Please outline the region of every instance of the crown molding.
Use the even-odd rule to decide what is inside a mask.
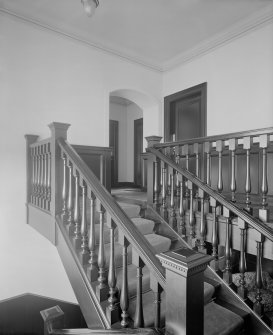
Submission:
[[[134,55],[130,55],[124,52],[118,51],[100,44],[91,42],[77,35],[70,33],[64,31],[52,25],[48,25],[36,20],[8,10],[4,8],[0,8],[0,14],[7,15],[12,17],[27,24],[33,25],[40,29],[52,32],[57,34],[65,38],[68,38],[75,41],[97,50],[109,55],[117,57],[134,64],[137,64],[156,72],[162,72],[163,70],[160,64],[154,62],[150,60],[144,58],[140,58]]]
[[[199,44],[187,51],[182,53],[168,61],[162,64],[162,72],[166,71],[171,70],[176,67],[183,64],[191,61],[196,58],[208,53],[220,47],[225,45],[238,38],[267,24],[273,21],[273,6],[271,3],[270,5],[255,13],[255,14],[225,30],[219,33]]]
[[[140,65],[150,70],[161,73],[167,71],[191,61],[199,57],[209,53],[220,47],[225,45],[251,31],[253,31],[273,21],[273,4],[271,4],[246,19],[241,21],[230,28],[221,32],[206,40],[187,51],[183,52],[166,62],[159,63],[146,58],[140,58],[135,55],[130,55],[123,51],[119,51],[105,46],[98,43],[94,43],[71,33],[66,32],[54,26],[50,26],[31,18],[26,17],[14,12],[8,10],[4,8],[0,8],[0,14],[5,14],[13,17],[28,24],[34,25],[41,29],[53,32],[63,37],[68,38],[109,55],[117,57],[129,62]]]

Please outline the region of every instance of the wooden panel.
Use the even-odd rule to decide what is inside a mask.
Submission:
[[[103,179],[104,179],[103,183],[107,190],[111,190],[111,155],[112,149],[107,147],[84,146],[80,145],[72,145],[72,146],[80,156],[83,160],[96,176],[100,181],[103,173]]]

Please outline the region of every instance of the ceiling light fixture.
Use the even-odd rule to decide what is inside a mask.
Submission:
[[[82,4],[83,4],[84,10],[89,17],[92,17],[94,15],[95,11],[99,4],[99,1],[97,0],[81,0]]]

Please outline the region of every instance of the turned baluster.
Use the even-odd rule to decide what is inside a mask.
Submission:
[[[222,153],[224,144],[222,140],[218,140],[217,142],[216,140],[216,150],[218,153],[218,181],[217,186],[218,192],[220,192],[221,193],[223,189],[223,185],[222,168]]]
[[[110,219],[109,227],[110,229],[110,254],[109,267],[108,278],[109,292],[109,296],[108,300],[109,304],[106,309],[106,314],[110,324],[112,324],[116,323],[119,319],[119,310],[117,304],[118,300],[116,296],[118,291],[116,285],[117,282],[115,266],[115,240],[114,236],[115,236],[114,232],[115,232],[116,225],[112,219]]]
[[[231,152],[231,181],[230,188],[233,202],[236,202],[235,196],[236,188],[236,184],[235,167],[235,152],[237,148],[238,140],[236,139],[230,139],[229,142],[229,149]]]
[[[241,232],[240,235],[241,235],[240,244],[240,257],[239,264],[240,278],[239,282],[240,286],[238,288],[237,292],[240,297],[244,300],[248,299],[247,298],[247,292],[245,278],[245,272],[247,271],[246,264],[246,239],[247,225],[244,220],[238,217],[237,223],[239,228]]]
[[[88,196],[90,200],[90,219],[89,240],[88,245],[90,252],[89,266],[87,269],[87,273],[88,277],[91,282],[96,281],[98,276],[98,267],[96,254],[95,249],[96,251],[95,227],[95,204],[96,198],[90,188],[88,188]]]
[[[185,218],[184,201],[184,185],[183,176],[181,176],[182,180],[180,182],[180,191],[179,208],[180,224],[181,234],[182,236],[186,236],[186,227]]]
[[[82,208],[81,227],[81,238],[82,236],[81,245],[80,260],[83,265],[84,265],[88,262],[89,258],[88,238],[87,221],[87,208],[86,204],[87,200],[87,188],[86,183],[82,180],[81,179],[82,195]]]
[[[252,145],[252,141],[253,141],[251,137],[244,137],[243,140],[243,147],[246,151],[246,181],[245,185],[246,199],[246,206],[245,210],[252,214],[252,208],[250,207],[251,203],[250,199],[251,187],[250,167],[250,150]]]
[[[160,328],[161,326],[161,295],[163,291],[162,287],[160,285],[154,276],[151,275],[150,282],[150,286],[154,294],[154,327],[156,328]]]
[[[198,192],[200,200],[200,238],[200,242],[198,247],[198,251],[204,253],[206,253],[205,245],[206,231],[206,225],[204,209],[204,192],[200,187],[198,191]]]
[[[47,188],[47,201],[48,205],[47,206],[47,210],[50,210],[51,194],[51,156],[50,147],[50,143],[48,143],[47,162],[48,167],[47,168],[47,182],[46,180]]]
[[[31,193],[31,197],[30,197],[32,205],[33,204],[35,204],[35,168],[36,170],[35,161],[35,148],[31,148],[30,151],[31,151],[32,173],[32,178]]]
[[[211,154],[212,146],[211,142],[205,142],[204,145],[204,151],[206,154],[206,177],[205,181],[208,186],[211,186]],[[209,213],[209,206],[210,198],[208,194],[207,194],[205,198],[204,208],[204,212],[205,214]]]
[[[43,183],[43,187],[44,191],[43,196],[44,200],[43,201],[43,208],[46,209],[47,209],[48,205],[47,196],[48,191],[47,190],[47,184],[48,166],[48,159],[47,150],[47,146],[46,144],[42,147],[44,147],[44,156],[43,154],[44,166]]]
[[[121,326],[124,328],[128,326],[129,324],[129,316],[128,312],[129,304],[128,280],[128,273],[127,256],[128,258],[127,249],[129,245],[129,244],[126,238],[124,237],[121,239],[124,240],[120,243],[123,245],[123,251],[122,255],[123,257],[122,284],[120,296],[120,305],[122,313],[121,316],[122,320],[121,321]]]
[[[212,219],[213,223],[212,236],[212,246],[213,250],[212,251],[212,256],[215,258],[210,262],[210,266],[216,271],[220,270],[219,269],[218,254],[218,222],[216,212],[217,203],[215,199],[212,197],[210,197],[210,205],[212,208]]]
[[[167,213],[166,196],[166,167],[163,167],[162,170],[162,199],[161,212],[161,216],[165,219],[167,219]]]
[[[62,157],[63,161],[63,177],[62,194],[62,200],[63,204],[62,211],[62,217],[64,222],[66,222],[67,218],[67,165],[66,163],[67,159],[65,154],[63,153]]]
[[[137,283],[136,302],[136,307],[134,321],[134,327],[137,328],[144,327],[143,305],[142,296],[142,276],[143,278],[142,270],[145,264],[144,263],[141,259],[140,257],[134,257],[136,258],[133,263],[137,266]]]
[[[107,299],[108,297],[109,289],[107,284],[106,271],[105,251],[104,238],[104,220],[105,210],[101,204],[100,206],[100,229],[99,244],[98,259],[99,275],[98,280],[99,284],[96,288],[96,294],[99,300],[99,301],[103,301]]]
[[[39,146],[37,147],[38,153],[38,161],[37,178],[37,206],[41,206],[41,197],[42,193],[41,176],[42,169],[41,164],[42,160],[41,153],[41,147]]]
[[[39,204],[41,208],[44,208],[44,192],[45,194],[44,186],[43,181],[44,183],[44,154],[43,145],[40,145],[40,200]]]
[[[268,187],[267,174],[267,149],[269,141],[269,135],[265,134],[267,135],[261,135],[259,138],[259,145],[261,149],[262,147],[262,181],[261,185],[262,201],[262,209],[259,209],[259,218],[264,222],[268,222],[269,214],[269,212],[267,208],[268,205],[267,200]]]
[[[176,171],[175,180],[175,192],[177,199],[177,203],[179,202],[180,188],[180,184],[179,175],[178,171]],[[176,146],[175,149],[175,161],[178,166],[180,166],[180,150],[179,146]]]
[[[158,180],[158,170],[159,162],[157,158],[154,163],[154,204],[157,209],[159,205],[159,197]]]
[[[262,255],[262,250],[264,238],[261,234],[257,232],[259,236],[256,240],[257,246],[256,268],[255,282],[256,288],[256,292],[255,301],[253,307],[254,312],[255,312],[260,316],[262,316],[264,311],[264,306],[262,302],[262,296],[261,289],[263,288],[262,267],[261,263]]]
[[[73,231],[74,227],[73,216],[72,217],[73,208],[72,203],[73,199],[72,192],[72,163],[68,160],[67,164],[68,170],[68,187],[67,206],[67,221],[69,233],[70,233]]]
[[[193,151],[195,155],[195,171],[196,177],[200,178],[200,144],[198,143],[194,143],[193,147]]]
[[[74,245],[76,249],[79,249],[81,244],[81,228],[80,209],[80,205],[79,200],[80,202],[79,191],[79,174],[77,170],[75,173],[75,189],[74,208],[74,223],[75,227],[73,241]]]
[[[189,169],[189,148],[188,144],[184,145],[183,144],[182,151],[182,155],[185,156],[185,167],[188,171]],[[185,181],[185,196],[187,207],[188,210],[188,205],[190,194],[187,184],[187,181]]]
[[[223,274],[223,278],[228,285],[232,285],[232,269],[231,260],[232,256],[231,243],[231,223],[232,225],[231,215],[230,211],[226,208],[224,206],[223,211],[223,216],[225,217],[226,221],[226,233],[225,252],[225,269]]]
[[[172,174],[170,175],[171,181],[171,191],[170,200],[169,217],[169,224],[172,228],[176,230],[177,228],[177,223],[175,207],[174,196],[174,174]]]
[[[34,152],[34,179],[33,196],[33,202],[36,206],[38,203],[37,204],[37,199],[38,187],[37,189],[38,183],[38,157],[37,150],[38,150],[37,146],[33,148]]]
[[[187,182],[188,188],[190,192],[190,201],[189,216],[190,236],[190,243],[193,247],[195,246],[195,242],[193,240],[195,236],[195,221],[193,205],[193,185],[191,181],[189,179]]]

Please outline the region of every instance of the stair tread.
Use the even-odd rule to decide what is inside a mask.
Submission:
[[[119,205],[122,209],[127,215],[130,218],[140,217],[139,216],[141,208],[141,206],[133,204],[131,204],[123,202],[118,202]]]
[[[148,234],[153,233],[154,228],[155,224],[156,223],[152,220],[151,220],[144,218],[131,218],[132,223],[133,222],[143,235],[144,235]]]

